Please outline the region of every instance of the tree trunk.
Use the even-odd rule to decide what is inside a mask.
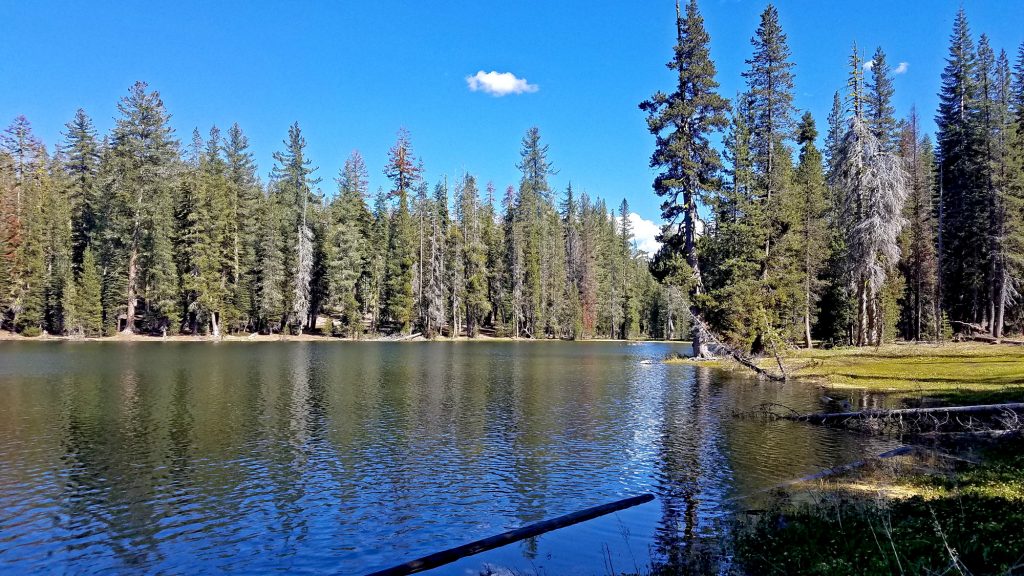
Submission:
[[[690,305],[690,312],[693,318],[692,329],[692,335],[693,339],[692,343],[693,357],[698,358],[712,358],[713,356],[708,346],[708,343],[703,336],[702,331],[698,325],[699,311],[696,306]]]
[[[219,315],[216,311],[211,314],[211,333],[214,338],[220,338]]]
[[[1006,293],[1006,278],[1004,274],[999,282],[998,290],[997,305],[993,326],[992,334],[997,339],[1001,339],[1003,330],[1005,317]]]
[[[805,347],[809,349],[813,348],[811,334],[810,307],[811,294],[810,285],[810,278],[809,253],[807,253],[805,263],[805,284],[804,289],[805,293],[804,312],[804,331]]]
[[[699,327],[702,316],[700,311],[695,302],[696,297],[703,293],[703,286],[698,254],[695,238],[697,217],[696,200],[691,190],[686,190],[683,195],[686,208],[684,220],[684,258],[691,269],[693,276],[692,280],[693,286],[690,290],[690,300],[689,307],[693,322],[693,341],[692,345],[694,358],[708,358],[713,357]]]
[[[915,298],[915,317],[914,340],[919,341],[921,340],[922,325],[922,312],[921,297],[922,285],[920,269],[918,268],[915,272],[916,281]]]
[[[867,298],[866,289],[862,280],[858,285],[857,293],[858,303],[857,331],[856,338],[856,346],[866,346],[868,305]]]
[[[805,305],[804,324],[804,328],[805,348],[809,349],[813,348],[811,333],[811,326],[810,319],[809,304]]]
[[[129,256],[128,267],[127,296],[126,317],[125,326],[121,333],[128,334],[133,334],[135,331],[135,320],[137,297],[136,290],[136,286],[138,271],[138,259],[137,248],[133,246]]]

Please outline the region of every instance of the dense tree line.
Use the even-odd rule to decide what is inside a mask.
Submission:
[[[43,146],[24,117],[17,118],[0,140],[0,324],[28,336],[41,333],[93,336],[120,332],[158,334],[295,333],[305,330],[350,337],[371,333],[440,336],[491,334],[535,338],[628,338],[673,336],[685,323],[682,294],[656,283],[648,270],[648,258],[635,248],[628,205],[624,200],[617,214],[602,201],[568,187],[560,194],[551,188],[548,178],[554,171],[537,129],[531,129],[522,141],[520,184],[501,193],[468,173],[429,185],[408,134],[400,131],[384,171],[391,185],[370,195],[367,167],[357,151],[347,159],[333,189],[323,192],[299,125],[291,126],[266,183],[259,178],[246,136],[236,124],[227,131],[194,132],[186,146],[178,142],[159,94],[138,82],[118,104],[119,116],[110,134],[101,138],[83,110],[66,125],[63,142],[52,151]]]
[[[720,95],[707,32],[695,0],[677,12],[677,42],[669,68],[678,73],[676,86],[641,103],[657,145],[650,164],[659,171],[653,187],[662,200],[663,247],[651,260],[634,248],[628,202],[614,208],[573,189],[553,191],[548,178],[555,172],[537,128],[524,135],[519,161],[521,182],[502,191],[468,173],[430,183],[407,133],[400,131],[384,171],[391,185],[371,194],[364,160],[354,152],[328,191],[322,189],[298,124],[291,126],[267,182],[261,180],[241,128],[197,132],[186,147],[178,141],[158,93],[136,83],[118,105],[120,114],[110,134],[101,137],[81,110],[67,125],[63,142],[50,151],[35,137],[26,118],[15,118],[0,142],[0,324],[23,334],[191,333],[320,331],[342,336],[422,333],[430,337],[487,334],[538,338],[673,337],[684,333],[690,317],[744,351],[758,353],[792,343],[875,344],[896,338],[934,340],[966,328],[999,337],[1024,330],[1024,99],[1024,44],[1014,60],[971,33],[963,9],[956,16],[942,79],[935,141],[922,133],[918,113],[895,117],[893,71],[881,46],[868,57],[853,44],[845,88],[835,92],[825,126],[793,105],[797,73],[776,8],[769,3],[752,38],[743,91],[730,100]]]
[[[677,6],[677,43],[668,66],[678,74],[672,93],[659,92],[641,104],[657,144],[650,165],[660,171],[653,188],[663,200],[663,246],[651,264],[659,281],[680,288],[707,330],[694,330],[695,353],[707,354],[705,338],[715,334],[744,351],[758,353],[792,343],[811,346],[813,340],[869,346],[894,338],[940,340],[955,328],[986,332],[995,337],[1024,329],[1024,306],[1018,292],[1024,275],[1024,44],[1012,69],[1006,52],[996,53],[985,34],[974,40],[962,9],[956,18],[940,91],[936,144],[921,132],[916,110],[902,120],[895,117],[893,71],[881,46],[868,59],[853,45],[846,88],[835,94],[821,148],[815,118],[794,108],[795,68],[776,8],[769,3],[752,38],[752,52],[743,75],[747,88],[730,102],[719,95],[708,35],[695,0],[690,0],[683,15]],[[720,134],[722,146],[710,144]]]

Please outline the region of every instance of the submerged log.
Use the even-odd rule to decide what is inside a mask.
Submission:
[[[655,498],[651,493],[605,504],[539,522],[520,528],[426,556],[394,567],[371,573],[366,576],[402,576],[419,572],[445,565],[465,557],[473,555],[568,526],[651,501]]]
[[[1010,412],[1024,412],[1024,403],[1005,403],[984,405],[943,407],[917,408],[885,410],[870,410],[846,412],[787,415],[779,416],[783,419],[821,424],[841,423],[850,420],[883,419],[931,415],[940,415],[996,416]]]

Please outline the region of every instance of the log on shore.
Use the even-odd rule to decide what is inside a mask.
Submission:
[[[427,570],[451,563],[465,557],[473,555],[568,526],[651,501],[655,498],[651,493],[629,498],[593,507],[536,523],[417,559],[394,567],[371,573],[366,576],[402,576]]]
[[[969,337],[973,341],[982,342],[992,344],[1001,344],[1017,346],[1024,346],[1024,341],[1001,338],[997,338],[987,335],[975,334]]]
[[[821,424],[841,423],[850,420],[885,419],[894,419],[904,417],[935,415],[997,416],[1009,412],[1024,414],[1024,403],[1007,403],[983,405],[882,410],[871,410],[831,413],[821,413],[780,416],[784,419]]]
[[[702,339],[713,345],[716,353],[724,353],[743,366],[753,371],[757,374],[770,380],[778,382],[785,382],[788,377],[783,364],[778,354],[774,355],[780,369],[780,374],[775,374],[757,365],[752,359],[748,358],[737,349],[724,343],[698,315],[691,315],[694,324],[700,332]]]

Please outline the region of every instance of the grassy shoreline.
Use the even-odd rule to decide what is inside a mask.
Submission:
[[[950,402],[975,402],[1024,400],[1024,347],[1004,344],[962,343],[940,344],[897,344],[868,348],[850,348],[799,350],[788,351],[782,359],[791,377],[832,389],[893,393],[904,397],[933,398]],[[700,361],[680,358],[665,361],[672,364],[695,364],[747,371],[734,363],[720,360]],[[768,369],[775,369],[775,358],[764,358],[758,361]]]
[[[1001,440],[930,440],[931,457],[914,456],[875,461],[864,467],[822,480],[795,485],[775,492],[757,505],[756,511],[739,515],[734,522],[734,565],[740,573],[775,574],[889,574],[893,573],[1024,574],[1024,441],[1017,432]],[[825,388],[889,394],[907,403],[930,401],[953,405],[964,405],[1024,401],[1024,347],[1003,344],[951,343],[942,345],[904,344],[878,347],[788,351],[783,360],[791,377]],[[674,359],[669,363],[691,363],[747,371],[733,362]],[[760,359],[764,367],[774,368],[775,358]],[[924,440],[904,439],[915,444]]]

